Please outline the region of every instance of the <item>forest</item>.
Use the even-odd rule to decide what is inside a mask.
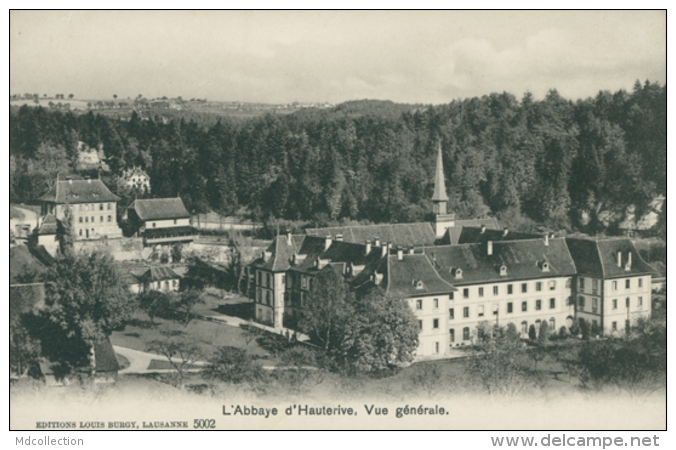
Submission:
[[[247,119],[222,117],[215,122],[189,113],[169,119],[142,111],[125,118],[25,106],[10,108],[10,202],[32,202],[47,191],[58,175],[76,174],[78,140],[94,148],[102,145],[110,172],[99,175],[115,192],[117,176],[134,165],[145,169],[151,179],[153,197],[181,196],[190,212],[199,213],[212,210],[227,216],[245,208],[255,221],[283,220],[305,221],[316,226],[339,222],[414,222],[428,219],[431,212],[432,177],[437,149],[441,144],[449,198],[449,209],[460,218],[496,217],[509,226],[613,233],[629,205],[634,204],[639,215],[656,195],[666,195],[666,86],[637,80],[631,93],[600,91],[596,97],[571,102],[552,89],[542,101],[527,93],[519,100],[509,92],[456,100],[444,105],[404,105],[391,102],[363,100],[348,102],[326,109],[307,108],[288,115],[268,114]]]

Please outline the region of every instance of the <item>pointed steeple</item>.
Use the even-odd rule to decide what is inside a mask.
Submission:
[[[449,199],[446,190],[442,156],[441,143],[439,143],[437,159],[434,182],[435,184],[432,198],[434,218],[433,226],[435,229],[437,237],[440,238],[445,234],[447,229],[455,225],[455,215],[447,213],[447,204]]]
[[[439,143],[438,151],[435,174],[434,183],[435,183],[434,192],[432,197],[432,201],[436,203],[440,201],[446,202],[448,201],[448,197],[446,193],[445,181],[443,169],[443,161],[442,156],[441,143]]]

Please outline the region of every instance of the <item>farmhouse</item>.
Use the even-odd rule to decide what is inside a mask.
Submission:
[[[157,245],[170,245],[176,243],[185,243],[192,242],[197,234],[196,229],[190,225],[190,215],[179,196],[175,198],[137,199],[127,208],[127,216],[129,221],[142,237],[146,246]]]
[[[153,291],[171,292],[179,289],[181,277],[169,267],[165,266],[151,266],[138,275],[134,275],[130,282],[130,290],[134,293]]]

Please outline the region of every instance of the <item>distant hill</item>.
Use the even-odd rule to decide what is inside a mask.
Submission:
[[[293,113],[293,115],[302,118],[318,117],[333,118],[339,118],[341,117],[352,118],[370,115],[376,116],[380,118],[393,119],[400,117],[404,112],[411,112],[420,109],[426,109],[427,105],[397,103],[387,100],[377,100],[364,99],[360,100],[352,100],[339,104],[332,108],[321,109],[315,108],[306,108]]]

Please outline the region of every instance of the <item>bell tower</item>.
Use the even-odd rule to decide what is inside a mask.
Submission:
[[[446,192],[441,145],[439,142],[434,181],[434,192],[432,197],[434,218],[433,226],[435,230],[437,238],[442,238],[448,228],[455,226],[455,216],[451,213],[447,213],[447,204],[449,199]]]

